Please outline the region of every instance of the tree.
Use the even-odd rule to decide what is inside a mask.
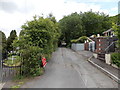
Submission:
[[[54,40],[56,43],[60,35],[59,24],[55,22],[53,22],[50,18],[46,18],[44,19],[43,17],[39,17],[38,20],[35,16],[33,21],[29,21],[24,25],[22,27],[22,32],[20,32],[25,34],[23,35],[30,37],[30,40],[28,37],[28,40],[32,42],[32,45],[37,46],[41,47],[39,48],[44,48],[44,49],[48,47],[48,44],[49,46],[50,44],[49,49],[52,53],[53,50],[50,49],[54,49]]]
[[[7,50],[10,54],[10,51],[13,51],[13,47],[12,44],[16,37],[17,37],[16,32],[16,30],[12,30],[10,33],[10,35],[7,40]]]
[[[102,32],[110,28],[111,28],[112,22],[110,20],[108,15],[106,15],[103,13],[96,12],[88,11],[89,12],[81,13],[84,29],[83,27],[84,31],[84,34],[85,32],[86,36],[89,36],[98,34],[102,34]]]
[[[0,32],[0,37],[1,35],[0,44],[0,54],[2,55],[2,59],[5,59],[7,57],[6,46],[6,38],[5,34],[1,31]]]
[[[59,24],[56,20],[52,13],[51,12],[47,18],[53,22],[54,24],[55,32],[54,30],[55,36],[53,39],[55,40],[53,40],[54,50],[58,47],[59,38],[61,35],[60,25]]]
[[[62,34],[60,40],[62,40],[66,42],[68,46],[69,45],[70,45],[71,42],[69,42],[73,39],[79,38],[79,37],[84,35],[83,28],[82,30],[83,26],[82,28],[82,23],[80,15],[77,13],[71,13],[73,14],[63,17],[64,18],[59,21],[60,25],[60,30],[61,28]]]
[[[109,17],[113,24],[114,23],[119,25],[120,23],[120,14],[117,14],[119,15]]]
[[[118,25],[114,23],[113,22],[113,26],[112,27],[115,32],[115,33],[117,36],[118,40],[117,45],[118,43],[118,52],[117,53],[113,53],[111,57],[112,59],[112,63],[118,65],[116,66],[120,67],[120,25]]]
[[[86,12],[82,13],[82,12],[78,14],[79,13],[73,13],[70,15],[64,17],[59,21],[60,25],[60,28],[62,32],[60,39],[60,41],[65,41],[68,45],[68,47],[71,43],[69,42],[74,39],[76,39],[82,36],[88,36],[88,37],[92,35],[100,34],[110,28],[111,28],[112,24],[112,22],[109,17],[110,16],[103,14],[105,13],[93,12],[91,11],[93,10]]]
[[[118,43],[119,49],[120,51],[120,25],[118,25],[114,23],[112,23],[112,27],[115,32],[115,34],[116,34],[118,38]]]
[[[20,51],[21,60],[23,64],[22,65],[22,74],[26,76],[32,75],[37,76],[35,75],[40,75],[41,67],[41,59],[43,56],[47,58],[47,60],[50,59],[52,53],[56,48],[57,42],[58,44],[58,39],[60,36],[59,24],[58,23],[53,21],[54,20],[51,20],[52,17],[45,18],[41,17],[33,16],[34,20],[30,21],[27,21],[23,26],[22,24],[22,29],[20,33],[19,39],[14,40],[13,46],[15,47],[19,47],[20,48],[19,53]]]
[[[51,12],[48,17],[52,22],[57,23],[56,19],[55,18]]]

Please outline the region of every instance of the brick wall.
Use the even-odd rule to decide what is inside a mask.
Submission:
[[[85,50],[89,51],[89,42],[85,42],[87,43],[84,43],[84,50]]]
[[[94,38],[90,38],[94,40],[96,45],[95,44],[95,49],[96,47],[95,53],[106,53],[105,50],[111,43],[117,40],[117,38],[115,37],[98,37]],[[115,46],[114,45],[108,49],[110,50],[108,51],[114,52],[115,50]]]

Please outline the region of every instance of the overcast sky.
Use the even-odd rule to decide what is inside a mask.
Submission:
[[[56,17],[57,21],[61,19],[64,15],[67,15],[76,12],[80,13],[78,12],[83,11],[81,12],[89,11],[91,8],[94,11],[98,11],[103,12],[110,15],[111,16],[117,15],[118,13],[118,1],[120,0],[0,0],[0,30],[2,30],[6,35],[8,37],[11,31],[15,29],[17,32],[18,35],[21,29],[21,25],[23,25],[28,19],[28,21],[31,20],[34,15],[40,15],[41,17],[42,13],[45,17],[50,13],[51,13]]]

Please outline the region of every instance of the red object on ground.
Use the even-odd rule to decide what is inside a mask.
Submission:
[[[43,67],[45,67],[47,63],[46,60],[46,58],[44,56],[42,59]]]

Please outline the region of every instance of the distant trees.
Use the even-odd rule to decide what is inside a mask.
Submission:
[[[111,16],[110,19],[112,22],[117,24],[120,25],[120,14],[119,14],[115,16]]]
[[[0,54],[2,55],[2,59],[5,59],[7,56],[6,43],[6,38],[5,34],[1,31],[0,32]]]
[[[60,38],[60,41],[65,41],[69,47],[70,44],[70,41],[74,39],[76,39],[82,36],[89,36],[97,34],[102,34],[102,32],[112,27],[112,22],[109,17],[110,16],[103,14],[105,13],[93,12],[91,11],[93,10],[86,12],[82,13],[81,11],[78,15],[78,13],[73,13],[67,16],[65,16],[59,21],[60,25],[60,28],[62,32],[62,34]]]
[[[98,34],[102,34],[102,32],[110,28],[111,28],[112,23],[111,22],[108,15],[106,15],[103,13],[89,11],[87,12],[79,14],[82,16],[81,20],[82,18],[83,25],[83,29],[84,31],[86,36],[89,36]]]
[[[77,13],[71,13],[73,14],[63,17],[64,18],[59,21],[60,25],[60,28],[62,32],[62,34],[60,38],[60,40],[62,40],[66,42],[68,46],[70,44],[70,40],[78,38],[83,35],[84,35],[84,33],[82,23],[81,16]]]
[[[10,33],[10,35],[7,39],[7,48],[6,46],[7,52],[11,53],[9,52],[12,51],[13,51],[13,47],[12,44],[16,37],[17,37],[16,30],[12,30]]]
[[[13,51],[13,47],[12,44],[16,37],[17,37],[16,32],[15,30],[12,30],[9,37],[6,39],[6,35],[1,31],[0,32],[0,51],[2,51],[2,59],[8,58],[7,57],[8,52]]]

